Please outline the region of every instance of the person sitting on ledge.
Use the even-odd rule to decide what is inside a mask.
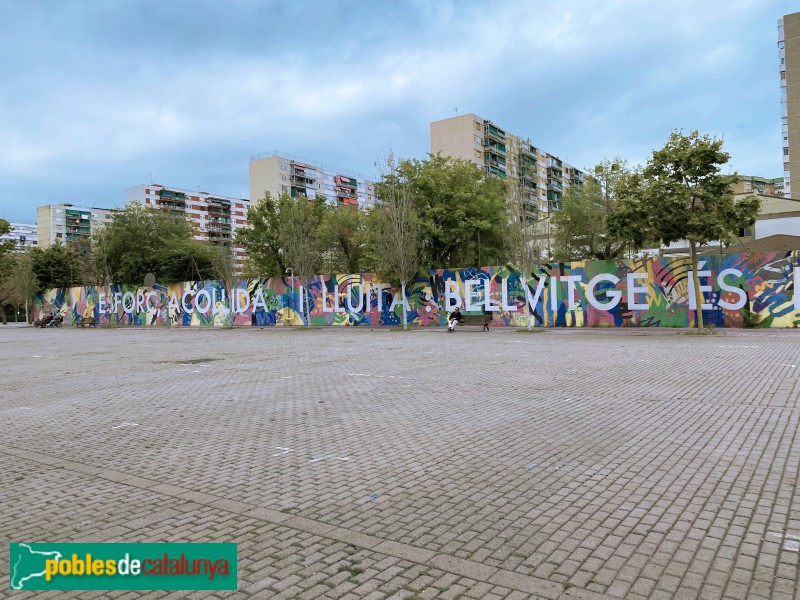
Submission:
[[[448,317],[448,332],[453,332],[455,328],[460,322],[462,319],[462,315],[458,306],[453,310]]]

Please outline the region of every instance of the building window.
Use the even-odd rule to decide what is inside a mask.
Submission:
[[[282,170],[287,170],[287,164],[285,163],[280,163],[280,165]]]
[[[282,181],[287,181],[288,179],[287,175],[283,175],[283,174],[281,175]]]

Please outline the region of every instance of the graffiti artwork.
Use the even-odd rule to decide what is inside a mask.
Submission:
[[[627,260],[585,261],[540,265],[526,278],[513,266],[432,270],[418,275],[403,298],[399,289],[374,274],[313,276],[306,290],[298,278],[241,279],[225,283],[218,281],[189,282],[141,287],[126,285],[94,286],[47,290],[35,296],[34,319],[50,313],[60,313],[70,325],[93,316],[101,326],[268,326],[303,325],[376,326],[402,326],[404,304],[409,326],[444,326],[447,313],[458,304],[466,314],[490,313],[493,327],[521,327],[529,322],[536,327],[684,327],[692,324],[697,310],[688,257],[658,257]],[[797,327],[800,323],[800,297],[794,293],[800,279],[800,253],[707,255],[699,258],[699,274],[704,322],[719,327]]]

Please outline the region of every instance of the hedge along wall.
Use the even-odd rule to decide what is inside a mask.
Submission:
[[[525,326],[525,301],[530,307],[534,326],[586,327],[591,326],[689,326],[693,323],[695,309],[688,258],[659,257],[632,260],[588,261],[539,265],[524,286],[518,271],[508,267],[493,267],[433,270],[419,275],[407,291],[406,305],[409,325],[443,326],[448,308],[458,304],[468,313],[492,312],[494,326]],[[246,326],[303,325],[300,278],[236,279],[227,286],[220,281],[188,282],[148,287],[129,285],[95,286],[48,290],[35,296],[35,318],[59,311],[71,325],[87,317],[96,317],[100,326]],[[757,322],[760,327],[797,327],[800,322],[800,297],[794,293],[800,281],[800,253],[708,255],[700,258],[701,289],[705,299],[703,314],[705,322],[720,327],[737,327]],[[373,274],[314,276],[308,290],[312,325],[395,326],[403,324],[400,291]]]

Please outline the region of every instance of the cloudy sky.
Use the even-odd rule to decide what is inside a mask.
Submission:
[[[582,168],[616,155],[640,163],[678,127],[724,136],[734,170],[773,178],[782,175],[776,19],[799,8],[795,0],[697,0],[427,1],[204,1],[0,0],[0,217],[33,223],[37,205],[60,202],[106,207],[122,205],[123,188],[148,182],[247,198],[249,156],[278,150],[368,174],[390,147],[402,157],[423,157],[429,150],[429,122],[472,111]]]

